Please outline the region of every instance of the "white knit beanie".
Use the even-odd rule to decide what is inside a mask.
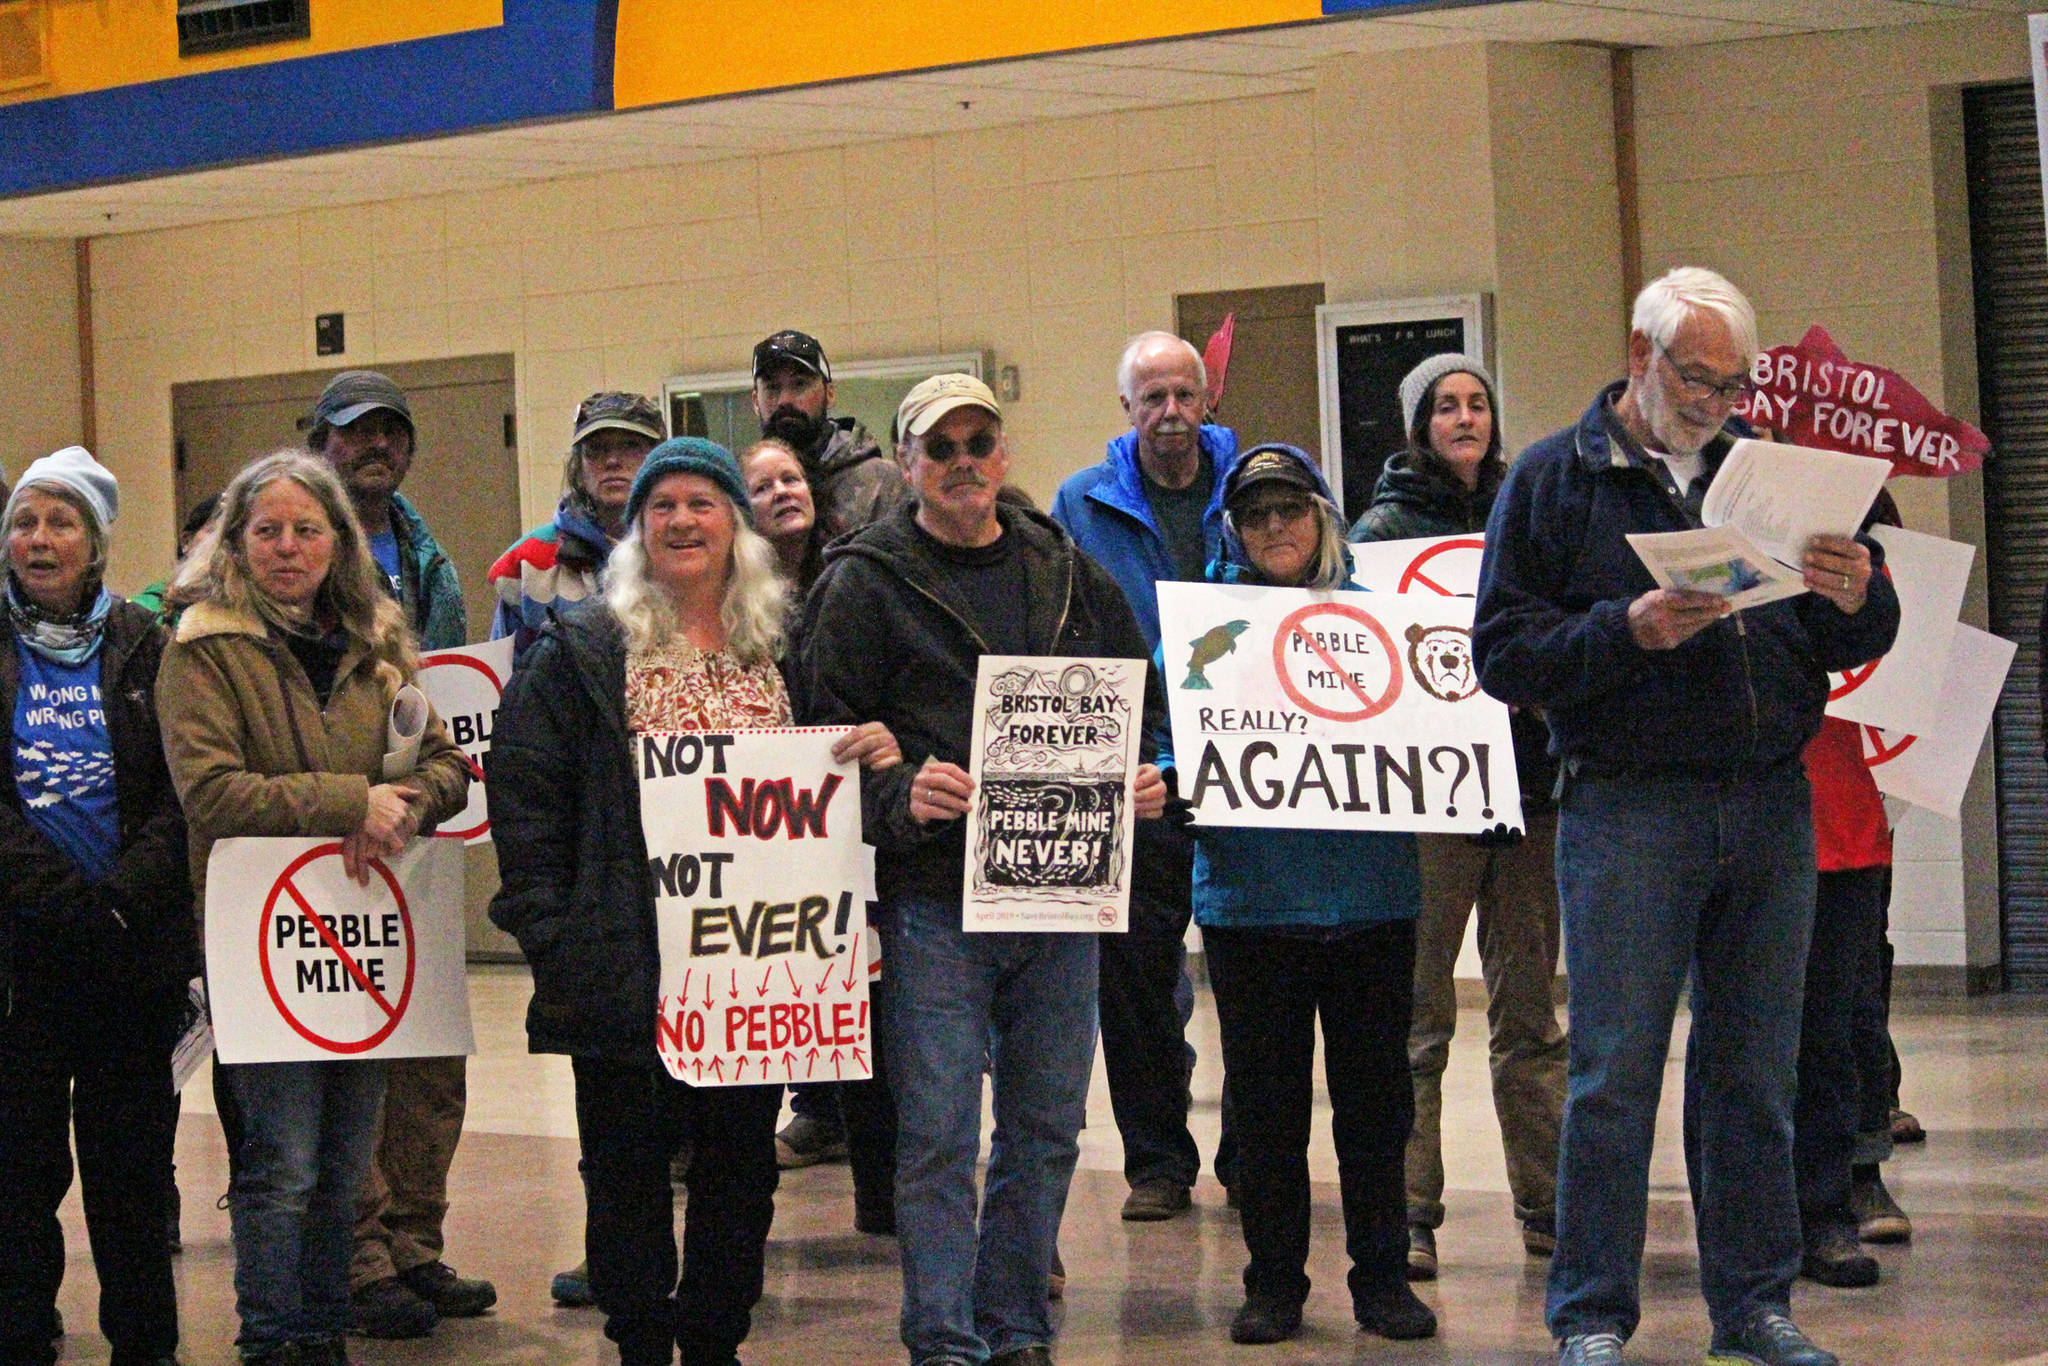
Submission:
[[[83,446],[69,446],[35,461],[25,470],[9,496],[5,512],[0,519],[11,526],[13,511],[24,491],[37,484],[58,484],[77,495],[97,521],[99,530],[103,533],[115,522],[118,508],[118,485],[115,476],[103,466]]]

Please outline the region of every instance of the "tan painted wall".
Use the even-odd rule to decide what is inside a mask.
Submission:
[[[0,462],[10,483],[32,460],[81,439],[75,248],[71,241],[0,239]]]

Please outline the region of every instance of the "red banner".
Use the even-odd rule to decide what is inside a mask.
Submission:
[[[1895,475],[1946,477],[1979,468],[1991,444],[1981,431],[1940,411],[1899,374],[1877,366],[1850,361],[1824,329],[1814,325],[1797,345],[1771,348],[1757,356],[1751,376],[1756,391],[1737,410],[1755,426],[1771,429],[1781,441],[1827,450],[1889,459]]]

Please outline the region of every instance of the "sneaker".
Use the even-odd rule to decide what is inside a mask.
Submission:
[[[1876,1244],[1896,1244],[1910,1242],[1912,1232],[1910,1220],[1889,1193],[1876,1169],[1872,1167],[1868,1177],[1859,1176],[1853,1180],[1850,1195],[1850,1208],[1856,1220],[1861,1241]]]
[[[1407,1340],[1433,1337],[1439,1327],[1434,1312],[1416,1296],[1406,1283],[1397,1283],[1387,1288],[1354,1297],[1354,1317],[1362,1329],[1393,1340]]]
[[[1277,1343],[1294,1337],[1300,1330],[1302,1318],[1301,1307],[1298,1303],[1287,1303],[1264,1295],[1249,1295],[1234,1317],[1228,1333],[1232,1342],[1247,1345],[1260,1345]]]
[[[1764,1312],[1753,1317],[1731,1334],[1715,1333],[1703,1366],[1839,1366],[1838,1358],[1818,1347],[1785,1316],[1774,1312]]]
[[[1558,1366],[1624,1366],[1623,1339],[1615,1333],[1602,1332],[1569,1336],[1559,1346]]]
[[[555,1275],[550,1281],[550,1295],[557,1305],[568,1308],[588,1307],[594,1304],[594,1295],[591,1289],[587,1259],[573,1268]]]
[[[847,1150],[844,1134],[808,1116],[797,1115],[775,1137],[778,1167],[784,1170],[797,1169],[821,1163],[847,1160]]]
[[[1528,1255],[1547,1257],[1555,1253],[1557,1246],[1554,1214],[1546,1213],[1522,1221],[1522,1237],[1525,1251]]]
[[[1188,1210],[1192,1206],[1189,1186],[1167,1179],[1140,1181],[1132,1187],[1121,1209],[1121,1220],[1132,1222],[1148,1222],[1168,1220]]]
[[[1410,1224],[1408,1231],[1409,1240],[1406,1276],[1409,1281],[1434,1281],[1438,1276],[1438,1260],[1433,1228],[1420,1224]]]
[[[427,1336],[441,1317],[434,1305],[417,1294],[397,1277],[387,1277],[372,1282],[352,1292],[351,1301],[354,1334],[381,1339],[405,1339]]]
[[[459,1276],[443,1261],[437,1260],[408,1269],[398,1277],[406,1288],[433,1307],[441,1317],[463,1318],[480,1316],[497,1302],[497,1293],[491,1281],[480,1279],[466,1279]]]
[[[1824,1285],[1840,1288],[1861,1288],[1877,1284],[1881,1272],[1876,1259],[1861,1249],[1854,1235],[1846,1228],[1830,1227],[1812,1236],[1806,1247],[1799,1275]]]
[[[1893,1106],[1890,1111],[1890,1128],[1894,1143],[1908,1144],[1926,1142],[1927,1132],[1918,1119],[1911,1113]]]

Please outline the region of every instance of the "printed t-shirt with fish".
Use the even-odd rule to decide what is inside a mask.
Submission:
[[[119,848],[119,818],[111,740],[100,692],[100,654],[75,667],[56,663],[15,642],[20,675],[14,716],[15,778],[24,813],[31,825],[57,845],[89,880],[98,881],[111,872]]]
[[[644,652],[628,652],[626,675],[626,721],[629,732],[724,731],[785,727],[792,724],[792,709],[782,676],[773,664],[744,666],[727,653],[702,651],[679,633],[666,644]]]

